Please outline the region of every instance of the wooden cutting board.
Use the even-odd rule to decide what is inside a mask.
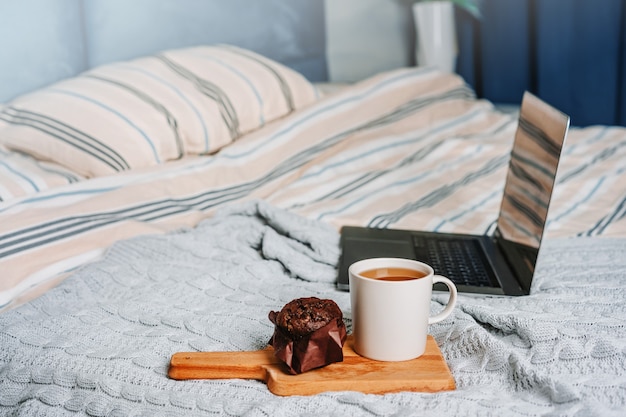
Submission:
[[[350,335],[343,347],[344,361],[296,375],[288,373],[286,366],[274,357],[272,347],[257,351],[231,352],[184,352],[176,353],[172,356],[168,374],[170,378],[179,380],[192,379],[229,379],[233,378],[261,380],[265,382],[272,393],[282,396],[297,395],[311,395],[329,391],[355,391],[378,394],[406,391],[435,392],[455,389],[455,382],[435,340],[429,334],[425,354],[416,359],[398,362],[385,362],[371,360],[358,355],[353,349],[353,340]]]

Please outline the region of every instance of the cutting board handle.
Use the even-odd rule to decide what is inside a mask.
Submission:
[[[172,355],[168,376],[173,379],[179,380],[190,379],[227,379],[234,378],[253,379],[267,382],[267,365],[278,363],[278,359],[274,357],[272,348],[262,350],[239,352],[180,352]]]

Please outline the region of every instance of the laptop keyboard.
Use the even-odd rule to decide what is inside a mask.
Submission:
[[[492,283],[489,273],[484,265],[485,259],[480,250],[479,243],[473,240],[465,239],[426,239],[420,236],[413,236],[413,241],[418,259],[424,259],[425,262],[432,266],[436,273],[447,277],[452,280],[455,284],[460,285],[491,287]]]

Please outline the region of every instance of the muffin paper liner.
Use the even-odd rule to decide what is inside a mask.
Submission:
[[[274,349],[274,355],[288,366],[290,374],[298,374],[336,362],[343,362],[343,345],[347,337],[346,327],[342,319],[331,320],[328,324],[309,334],[299,337],[292,337],[275,324],[277,313],[273,311],[269,313],[269,318],[275,325],[275,331],[269,342]]]

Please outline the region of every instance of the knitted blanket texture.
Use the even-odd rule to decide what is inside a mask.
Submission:
[[[271,394],[263,382],[239,379],[176,381],[166,377],[171,354],[183,351],[245,351],[265,348],[274,328],[267,315],[295,298],[310,296],[334,299],[344,312],[346,324],[351,330],[349,294],[335,289],[336,266],[340,252],[338,231],[320,222],[308,220],[257,200],[226,208],[193,229],[162,235],[136,237],[113,245],[102,259],[82,268],[57,287],[32,302],[0,315],[0,416],[297,416],[491,416],[623,416],[626,409],[626,239],[584,238],[549,240],[541,251],[537,275],[531,296],[512,298],[461,295],[453,316],[429,329],[439,345],[455,379],[457,390],[440,393],[404,393],[376,395],[353,392],[330,392],[312,396],[279,397]],[[440,310],[448,295],[434,294],[431,311]]]

